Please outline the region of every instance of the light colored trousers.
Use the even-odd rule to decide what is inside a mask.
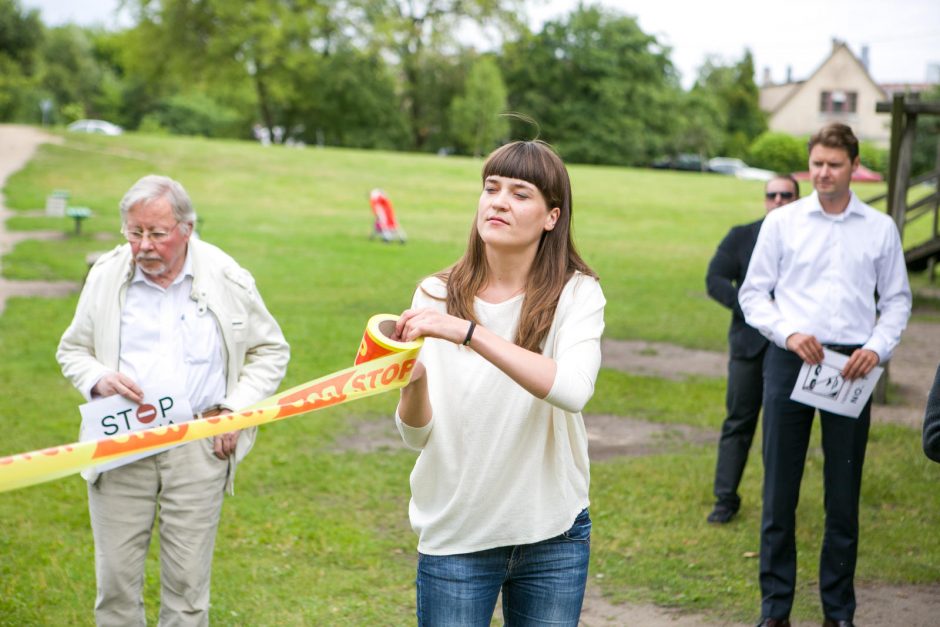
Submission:
[[[155,520],[158,524],[160,543],[161,600],[159,625],[166,627],[208,625],[210,579],[214,542],[222,506],[228,463],[212,455],[212,438],[192,442],[104,473],[88,488],[89,508],[94,538],[97,586],[95,618],[100,627],[146,626],[143,596],[145,564]]]

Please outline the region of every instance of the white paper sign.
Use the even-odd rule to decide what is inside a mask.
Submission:
[[[193,413],[188,399],[183,392],[167,382],[143,389],[145,401],[139,405],[119,395],[115,395],[95,400],[78,407],[83,417],[79,441],[96,440],[139,430],[182,423],[193,419]],[[169,449],[176,445],[171,445],[99,465],[94,469],[98,472],[103,472],[158,453]]]
[[[841,373],[849,357],[824,348],[824,359],[819,365],[811,365],[804,362],[789,399],[826,411],[857,419],[873,391],[875,386],[883,371],[881,367],[876,367],[864,377],[851,381],[846,381]]]

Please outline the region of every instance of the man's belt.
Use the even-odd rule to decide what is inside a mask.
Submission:
[[[836,352],[847,356],[851,356],[854,352],[862,347],[862,345],[858,344],[849,345],[845,344],[823,344],[823,347]]]
[[[201,412],[197,412],[194,416],[195,419],[198,419],[214,417],[220,415],[225,409],[220,405],[215,405],[206,409]]]

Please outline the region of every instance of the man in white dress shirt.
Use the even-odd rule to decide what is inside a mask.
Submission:
[[[761,230],[738,298],[747,322],[772,340],[764,364],[763,436],[764,478],[760,563],[762,626],[787,627],[796,583],[795,513],[815,409],[789,399],[802,363],[819,364],[825,347],[850,356],[841,374],[845,380],[858,379],[891,357],[910,316],[911,297],[899,234],[891,218],[861,202],[850,189],[851,176],[859,164],[857,140],[849,127],[835,122],[823,128],[809,141],[809,165],[814,194],[768,214]],[[857,419],[821,411],[826,521],[819,566],[819,583],[825,626],[851,627],[856,606],[854,583],[858,538],[858,509],[862,471],[869,430],[871,401]]]
[[[195,218],[190,199],[180,184],[166,177],[150,175],[139,180],[126,194],[120,204],[122,231],[128,242],[101,257],[88,274],[73,320],[60,341],[57,358],[67,379],[88,399],[118,394],[138,403],[143,400],[143,389],[170,384],[186,394],[194,411],[206,417],[244,408],[274,393],[286,371],[290,351],[278,325],[264,305],[250,274],[217,247],[191,237]],[[102,473],[86,472],[90,515],[95,545],[97,592],[95,614],[97,625],[146,625],[142,593],[145,562],[155,518],[159,526],[161,575],[160,625],[207,625],[212,555],[225,490],[232,491],[235,467],[253,445],[256,428],[188,443]]]

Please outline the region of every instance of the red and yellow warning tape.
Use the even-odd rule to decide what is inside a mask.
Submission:
[[[423,341],[397,342],[386,337],[398,316],[383,314],[370,318],[354,366],[310,381],[268,398],[239,412],[90,441],[73,443],[0,458],[0,492],[21,488],[77,473],[87,468],[134,454],[273,422],[397,389],[407,384]]]

